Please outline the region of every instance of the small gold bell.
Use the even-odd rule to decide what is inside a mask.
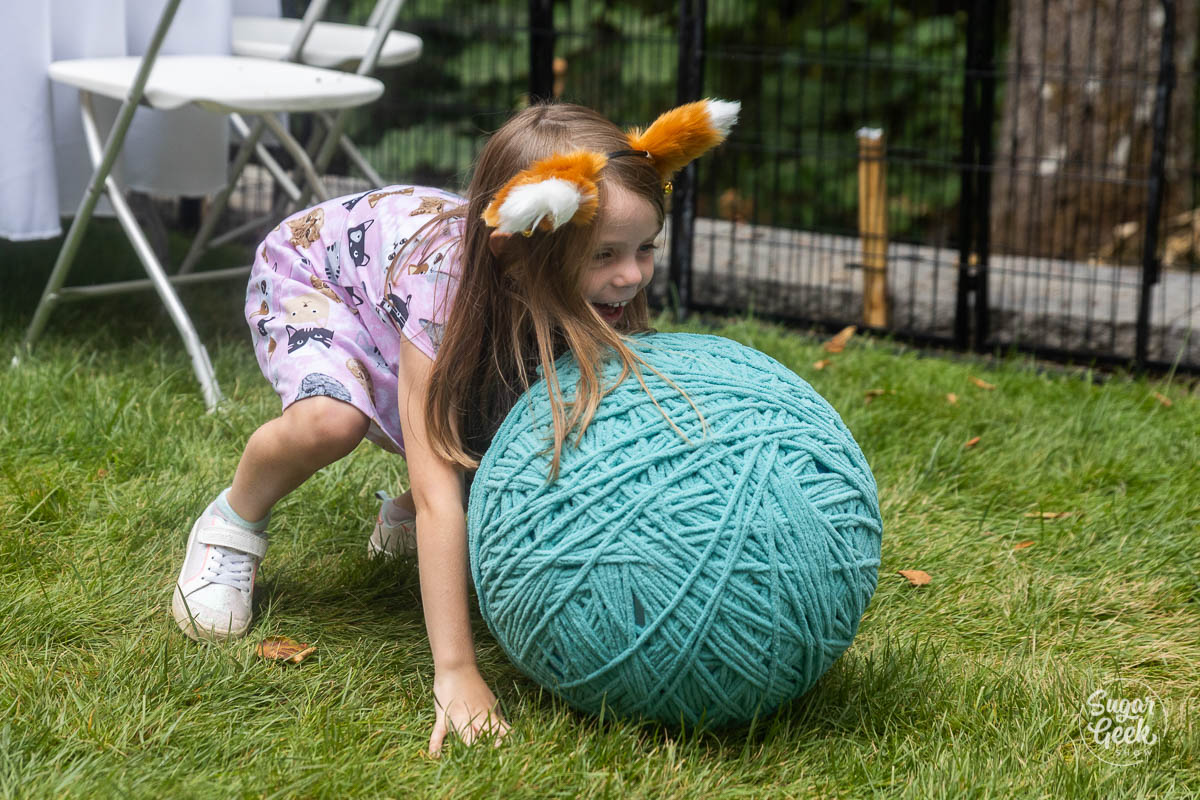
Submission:
[[[673,191],[673,186],[672,182],[668,180],[664,182],[663,186],[663,190],[665,195],[670,195]]]

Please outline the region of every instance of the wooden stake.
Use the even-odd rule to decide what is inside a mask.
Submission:
[[[568,63],[566,59],[561,57],[554,57],[552,65],[553,73],[554,77],[552,93],[554,98],[561,98],[564,90],[566,76],[568,67]]]
[[[882,129],[861,128],[857,133],[859,152],[858,176],[859,200],[858,226],[861,241],[863,280],[863,324],[874,327],[887,327],[889,318],[887,287],[887,244],[885,138]]]

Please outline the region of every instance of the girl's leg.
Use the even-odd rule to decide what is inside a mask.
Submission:
[[[250,437],[238,466],[227,498],[230,507],[245,520],[262,520],[276,503],[319,470],[349,454],[363,439],[369,426],[369,419],[354,406],[331,398],[317,396],[298,401],[287,408],[281,416],[264,424]]]
[[[411,489],[407,489],[403,494],[393,498],[393,502],[411,515],[415,515],[415,504],[412,495]]]
[[[192,528],[172,603],[172,615],[183,631],[192,638],[225,639],[241,637],[247,632],[252,618],[252,599],[257,566],[267,548],[266,518],[273,505],[318,470],[348,454],[363,438],[370,424],[365,414],[351,405],[326,397],[311,397],[293,404],[279,417],[261,426],[250,438],[238,466],[231,489],[208,506]]]
[[[373,531],[368,543],[368,553],[373,556],[391,557],[396,556],[416,556],[416,535],[415,504],[411,488],[397,497],[391,498],[384,492],[376,492],[383,501]],[[469,503],[464,482],[464,514],[468,509]]]

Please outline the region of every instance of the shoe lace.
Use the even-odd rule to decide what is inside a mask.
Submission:
[[[227,585],[244,592],[251,591],[256,561],[254,556],[235,550],[213,544],[203,577],[211,583]]]

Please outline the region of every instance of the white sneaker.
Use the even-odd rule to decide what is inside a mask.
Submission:
[[[416,531],[416,521],[413,515],[396,504],[394,500],[381,490],[375,494],[381,501],[381,507],[372,533],[368,543],[368,554],[372,557],[416,557],[417,552]]]
[[[222,516],[213,503],[203,513],[194,525],[189,536],[185,558],[173,596],[171,614],[184,633],[194,639],[221,640],[239,638],[246,634],[252,618],[251,602],[258,565],[266,551],[268,542],[265,532],[255,532],[230,522]]]

